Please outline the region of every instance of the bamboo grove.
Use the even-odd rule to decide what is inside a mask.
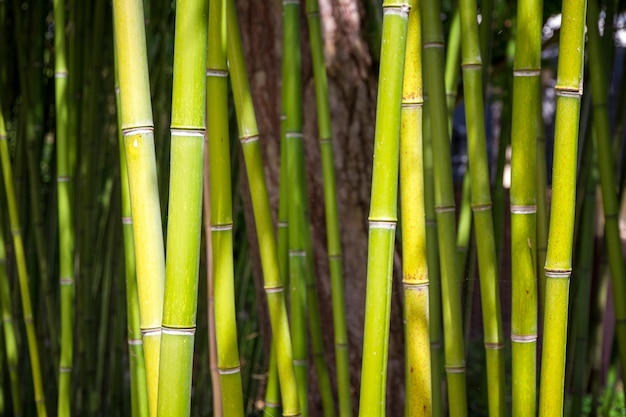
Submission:
[[[0,415],[13,416],[374,416],[610,416],[625,412],[621,365],[626,364],[626,269],[623,248],[626,207],[626,81],[626,9],[623,1],[473,0],[286,0],[260,3],[229,0],[178,0],[164,3],[136,0],[0,0],[0,311]],[[345,133],[339,126],[342,105],[368,125]],[[369,80],[372,93],[349,98],[346,90]],[[365,56],[358,70],[335,58],[345,52],[355,61]],[[348,179],[364,176],[368,184],[355,190]],[[357,235],[363,248],[356,260],[350,257]],[[358,206],[347,206],[345,195],[358,195]],[[262,60],[270,60],[271,72],[259,70]],[[352,271],[355,262],[364,266],[362,275]],[[276,120],[263,119],[270,107]],[[252,15],[267,18],[260,27]]]

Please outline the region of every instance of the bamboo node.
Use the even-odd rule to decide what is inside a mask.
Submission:
[[[423,101],[416,101],[414,102],[403,102],[401,106],[404,109],[418,109],[423,108]]]
[[[258,141],[259,137],[258,135],[252,135],[254,136],[244,137],[240,137],[240,142],[243,144],[241,145],[254,142]]]
[[[536,77],[540,75],[541,74],[541,70],[537,69],[514,69],[513,72],[513,76],[516,77]]]
[[[0,134],[0,140],[7,140],[7,135],[5,134]]]
[[[331,138],[320,138],[319,142],[321,143],[319,144],[331,144],[333,143],[333,139]]]
[[[486,349],[499,350],[503,349],[504,348],[504,344],[499,342],[491,342],[489,343],[485,343],[484,345]]]
[[[163,334],[182,336],[194,336],[196,331],[196,327],[190,328],[173,328],[165,326],[162,326],[162,330],[161,330]]]
[[[239,366],[235,366],[237,367],[225,368],[218,368],[218,373],[221,375],[230,375],[240,373],[241,367]]]
[[[372,229],[378,229],[395,230],[396,228],[396,222],[394,221],[390,221],[378,220],[374,221],[370,220],[369,224],[369,228]]]
[[[71,181],[71,177],[66,175],[64,176],[57,176],[57,183],[67,183]]]
[[[330,261],[335,260],[339,260],[343,257],[342,256],[341,254],[335,254],[333,255],[328,255],[328,260]]]
[[[268,294],[280,293],[284,291],[284,288],[281,284],[281,286],[265,288],[264,289],[267,295]]]
[[[60,285],[63,286],[69,286],[74,285],[74,278],[72,277],[65,277],[60,279]]]
[[[430,345],[431,349],[440,349],[442,347],[442,343],[440,342],[431,342]]]
[[[300,1],[298,0],[283,0],[282,4],[285,6],[288,5],[299,5],[300,3]]]
[[[492,209],[492,203],[490,202],[488,203],[480,204],[476,204],[471,206],[473,212],[477,212],[488,211]]]
[[[304,250],[289,249],[289,257],[305,257],[306,255],[306,251]]]
[[[428,289],[429,285],[428,281],[416,283],[411,281],[403,280],[403,285],[405,290],[414,291],[419,291],[423,290]]]
[[[287,228],[288,226],[288,222],[286,221],[280,221],[277,223],[277,227],[280,228]]]
[[[535,343],[537,340],[537,335],[525,335],[511,334],[511,341],[517,343]]]
[[[552,269],[544,268],[546,277],[549,278],[561,279],[566,278],[566,279],[570,278],[572,272],[571,268],[569,269]]]
[[[574,98],[579,99],[582,95],[582,88],[576,88],[560,86],[557,85],[555,88],[555,92],[556,96]]]
[[[125,225],[131,225],[133,223],[132,220],[132,216],[123,216],[122,219],[122,224]]]
[[[482,63],[478,62],[479,63],[472,62],[474,63],[466,63],[461,65],[463,71],[464,70],[482,70]]]
[[[69,74],[68,71],[55,71],[54,75],[55,79],[67,79]]]
[[[170,130],[171,136],[196,137],[204,138],[205,133],[205,129],[183,128],[178,127],[176,128],[171,128]]]
[[[304,359],[294,359],[293,361],[293,365],[296,366],[308,366],[308,360]]]
[[[444,213],[455,212],[456,210],[455,206],[453,205],[449,206],[443,206],[435,207],[435,212],[438,214]]]
[[[233,230],[233,223],[229,223],[227,224],[223,224],[211,225],[210,229],[211,229],[212,233],[213,231],[217,232],[224,231],[229,231]]]
[[[460,374],[465,373],[466,369],[465,365],[464,364],[460,366],[447,366],[445,367],[446,373],[455,374]]]
[[[435,48],[444,48],[445,46],[445,42],[441,41],[431,41],[429,42],[424,42],[423,47],[424,49]]]
[[[72,369],[72,367],[70,367],[60,366],[59,369],[60,373],[71,373]]]
[[[228,72],[227,70],[213,69],[207,69],[205,74],[208,78],[210,76],[214,77],[218,77],[223,78],[228,77]]]
[[[161,328],[159,327],[157,328],[141,329],[141,333],[144,338],[149,337],[156,336],[160,336],[161,334]]]
[[[141,339],[127,339],[127,344],[130,345],[143,345],[143,340]]]
[[[511,214],[536,214],[537,210],[537,206],[535,205],[512,205],[511,204],[510,209]]]
[[[124,137],[138,135],[142,135],[146,136],[149,135],[153,135],[155,129],[151,126],[143,126],[141,127],[135,127],[126,129],[122,129],[122,133]]]
[[[303,137],[303,133],[301,132],[287,132],[286,131],[285,136],[287,139],[302,139]]]

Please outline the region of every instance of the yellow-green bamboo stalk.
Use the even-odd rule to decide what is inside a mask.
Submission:
[[[403,88],[400,145],[400,184],[404,295],[405,299],[406,367],[406,416],[432,416],[430,341],[429,334],[429,297],[424,194],[422,124],[423,102],[421,36],[421,16],[418,0],[412,0],[410,4],[411,10],[409,14]]]
[[[283,0],[283,50],[282,73],[282,134],[284,134],[287,154],[287,179],[288,195],[288,228],[290,307],[290,320],[294,360],[300,407],[303,417],[308,416],[308,361],[307,318],[307,297],[306,278],[307,264],[304,233],[306,229],[304,192],[302,188],[304,183],[302,162],[303,158],[301,54],[300,47],[300,0]]]
[[[518,19],[513,77],[513,93],[511,139],[512,152],[511,157],[511,189],[510,194],[511,232],[512,292],[512,327],[511,334],[513,362],[512,369],[513,416],[518,417],[536,414],[536,380],[537,310],[537,281],[536,214],[537,208],[536,175],[537,117],[540,106],[540,63],[542,18],[537,13],[542,10],[542,0],[520,0],[518,4]]]
[[[446,55],[445,64],[445,80],[447,104],[449,131],[450,137],[452,133],[453,121],[453,115],[456,104],[457,98],[458,80],[460,75],[461,59],[461,35],[460,12],[457,6],[453,13],[448,34]]]
[[[165,261],[161,217],[156,170],[153,124],[150,99],[143,8],[142,1],[117,1],[113,3],[114,12],[115,38],[118,61],[121,107],[121,127],[124,137],[127,160],[134,234],[139,302],[150,416],[156,416],[158,392],[158,379],[165,269]]]
[[[228,126],[228,72],[226,58],[226,2],[222,0],[211,0],[209,12],[209,26],[207,66],[207,131],[209,144],[211,204],[211,238],[213,250],[213,263],[214,289],[217,307],[215,311],[215,321],[217,352],[217,363],[220,377],[221,399],[224,416],[243,417],[244,413],[236,320],[233,254],[233,233],[230,146]]]
[[[423,154],[424,176],[424,196],[427,260],[429,283],[429,314],[431,369],[432,413],[433,417],[440,417],[444,415],[442,380],[444,365],[443,356],[441,294],[441,286],[438,251],[437,228],[434,204],[434,180],[432,146],[428,101],[426,99],[423,107]],[[426,96],[426,84],[423,84],[424,96]]]
[[[426,0],[422,2],[424,62],[424,75],[425,85],[428,85],[428,109],[432,135],[435,195],[435,207],[437,222],[438,240],[441,274],[442,304],[445,344],[445,365],[447,377],[449,413],[454,417],[466,415],[467,404],[465,374],[465,359],[463,339],[458,268],[456,264],[455,223],[455,203],[453,190],[445,90],[443,75],[444,61],[444,45],[440,15],[440,2],[436,0]]]
[[[264,407],[264,412],[267,416],[274,417],[278,417],[280,414],[280,395],[279,378],[277,366],[276,349],[274,338],[271,342],[268,370],[268,374],[266,388]]]
[[[4,226],[0,223],[0,303],[4,348],[11,387],[11,392],[13,415],[16,417],[22,417],[22,406],[20,394],[20,381],[18,373],[18,359],[19,355],[12,312],[12,304],[6,265],[6,253],[4,239]]]
[[[341,256],[341,249],[335,179],[335,173],[331,122],[326,71],[324,60],[322,34],[318,0],[307,0],[306,5],[315,83],[318,121],[324,188],[324,195],[329,269],[330,273],[336,365],[337,386],[339,405],[339,416],[344,417],[352,417],[352,405],[350,387],[348,344],[345,311],[344,283]]]
[[[399,139],[401,120],[402,90],[409,8],[407,2],[387,0],[383,2],[383,18],[381,58],[376,117],[371,199],[369,219],[367,278],[363,353],[359,412],[360,416],[385,416],[385,407],[387,363],[391,294],[395,235],[397,220],[397,194],[399,162]]]
[[[158,417],[185,416],[190,414],[193,358],[196,323],[197,300],[200,254],[200,242],[202,199],[203,160],[205,128],[208,6],[204,0],[178,0],[176,7],[172,105],[170,177],[167,232],[165,292],[164,296],[161,349],[159,374]],[[234,330],[234,311],[228,317],[226,332]],[[228,383],[222,378],[223,393],[229,393]],[[220,299],[222,276],[215,285]],[[216,329],[221,336],[221,318],[217,318]],[[213,235],[213,242],[218,248],[217,236]],[[215,264],[222,262],[222,253]],[[221,354],[218,341],[218,361]],[[227,371],[232,371],[234,367],[229,366]],[[211,175],[218,180],[225,179]],[[213,192],[220,192],[214,186]],[[235,354],[238,363],[238,354],[235,349]],[[230,194],[226,199],[230,201]]]
[[[72,207],[70,197],[70,189],[71,175],[68,157],[68,76],[66,60],[65,23],[64,2],[60,0],[55,0],[54,5],[55,31],[55,66],[56,126],[57,186],[59,237],[59,271],[61,306],[61,341],[59,372],[59,384],[57,412],[58,416],[71,416],[71,378],[73,363],[74,294],[75,290],[74,281],[74,239],[72,219]]]
[[[583,83],[582,76],[584,49],[584,34],[586,7],[586,0],[575,0],[563,3],[562,20],[556,90],[557,97],[556,112],[552,201],[547,254],[545,268],[547,280],[544,319],[544,333],[541,368],[539,413],[542,417],[563,415],[563,407],[565,351],[567,331],[568,302],[575,212],[576,172],[579,114]]]
[[[605,238],[612,278],[616,324],[616,335],[618,343],[620,362],[626,365],[626,301],[624,297],[626,293],[626,268],[624,261],[618,222],[618,201],[615,182],[615,175],[611,144],[607,103],[606,68],[603,64],[604,58],[598,26],[599,16],[598,5],[596,1],[590,0],[588,4],[589,10],[588,20],[589,58],[592,100],[593,104],[593,123],[595,132],[596,146],[605,222]]]
[[[17,266],[23,314],[30,358],[34,393],[38,417],[43,417],[47,415],[39,355],[36,337],[29,285],[29,281],[18,213],[13,182],[13,174],[11,165],[3,114],[0,106],[0,155],[9,215],[11,231]]]
[[[476,16],[477,8],[475,0],[461,0],[460,5],[461,22],[462,66],[468,139],[468,147],[471,183],[471,202],[477,249],[483,319],[487,374],[489,416],[506,416],[506,399],[504,375],[504,348],[500,306],[499,286],[497,280],[498,268],[493,227],[490,181],[486,143],[484,110],[482,62],[477,21]]]
[[[272,332],[276,345],[276,353],[284,416],[301,416],[297,392],[291,340],[284,296],[284,284],[281,279],[270,209],[259,144],[259,134],[244,61],[239,25],[234,0],[228,0],[227,11],[227,52],[233,93],[237,117],[240,140],[242,147],[251,194],[264,280],[264,285],[269,309]]]
[[[545,128],[543,120],[541,105],[537,106],[537,138],[536,161],[536,172],[537,234],[537,270],[539,290],[539,303],[540,311],[544,311],[545,301],[545,284],[546,280],[544,267],[546,258],[548,234],[548,225],[549,221],[548,217],[547,190],[547,176],[546,147]],[[537,86],[540,90],[542,86]]]
[[[124,263],[126,294],[127,336],[128,351],[129,355],[131,412],[133,417],[148,417],[148,402],[146,384],[145,364],[140,325],[140,318],[136,274],[135,247],[132,226],[132,218],[130,202],[130,195],[126,154],[121,126],[121,110],[119,82],[117,72],[117,61],[115,58],[116,72],[116,83],[115,87],[116,97],[119,142],[122,222],[124,245]]]

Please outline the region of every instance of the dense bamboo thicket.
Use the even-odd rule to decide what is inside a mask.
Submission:
[[[235,0],[178,0],[173,2],[53,0],[0,0],[0,316],[0,416],[352,416],[552,416],[623,415],[625,400],[621,368],[626,359],[624,229],[626,214],[626,79],[626,10],[622,3],[593,0],[552,1],[318,0],[249,3]]]

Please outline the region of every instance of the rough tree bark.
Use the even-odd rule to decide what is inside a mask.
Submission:
[[[319,0],[325,40],[325,49],[333,125],[335,161],[342,239],[343,260],[346,292],[346,303],[354,410],[357,408],[362,354],[366,276],[367,242],[367,220],[369,208],[377,82],[377,64],[372,61],[366,39],[365,10],[361,2],[354,0]],[[279,166],[281,35],[281,5],[280,1],[252,2],[238,0],[237,2],[248,69],[258,120],[271,204],[276,214],[278,205]],[[314,85],[309,49],[306,19],[303,11],[302,22],[304,117],[304,135],[312,226],[322,321],[329,326],[324,334],[327,361],[335,385],[331,300],[327,261],[322,174],[318,139]],[[403,381],[404,372],[402,319],[399,262],[396,261],[392,307],[388,373],[387,414],[395,416],[402,415],[404,402]],[[312,362],[310,368],[310,415],[322,416]],[[256,245],[250,200],[246,182],[243,191],[250,243]],[[257,248],[253,248],[257,291],[263,300],[261,271]]]

